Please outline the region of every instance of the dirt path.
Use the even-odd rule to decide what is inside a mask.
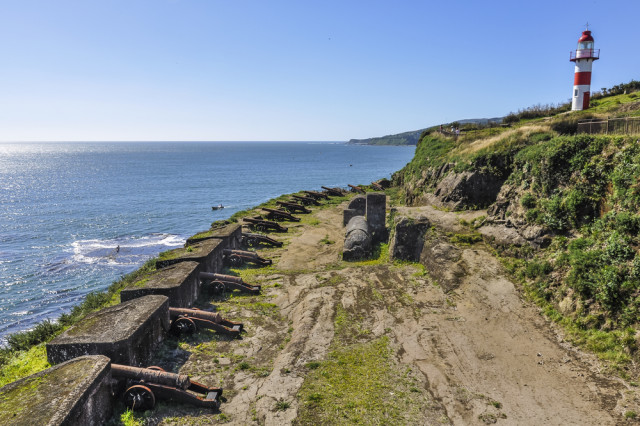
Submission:
[[[231,341],[209,333],[201,333],[159,354],[159,363],[173,370],[189,374],[199,381],[223,386],[226,399],[221,408],[222,414],[212,414],[192,407],[163,405],[146,421],[150,424],[208,424],[213,423],[283,425],[297,422],[309,424],[309,402],[301,399],[301,390],[313,377],[308,363],[323,362],[336,347],[338,310],[344,311],[359,331],[352,340],[362,343],[386,336],[394,353],[393,362],[407,371],[415,386],[405,416],[395,423],[414,424],[456,424],[607,425],[623,423],[624,404],[631,404],[627,389],[621,382],[598,374],[596,361],[561,341],[535,308],[522,302],[515,287],[505,276],[500,265],[481,245],[460,249],[460,261],[466,273],[455,290],[446,293],[415,265],[396,265],[386,261],[354,265],[339,260],[343,236],[340,208],[333,207],[315,212],[313,219],[291,229],[291,234],[278,237],[287,242],[283,249],[264,250],[263,255],[277,260],[273,269],[245,271],[248,281],[262,284],[266,296],[218,298],[202,305],[204,309],[214,304],[227,318],[244,321],[247,334],[241,341]],[[459,215],[431,209],[428,213],[436,224],[454,232],[459,225]],[[368,418],[371,424],[391,422],[382,419]],[[346,422],[335,417],[335,423]]]

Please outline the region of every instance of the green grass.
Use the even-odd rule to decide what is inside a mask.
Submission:
[[[372,341],[334,349],[325,361],[321,362],[318,367],[310,372],[298,396],[301,406],[297,421],[301,425],[314,424],[404,424],[408,411],[419,409],[419,394],[409,390],[410,381],[393,361],[393,354],[387,337],[382,337]]]
[[[39,344],[27,350],[13,352],[6,360],[0,371],[0,387],[48,368],[50,365],[47,360],[45,344]]]

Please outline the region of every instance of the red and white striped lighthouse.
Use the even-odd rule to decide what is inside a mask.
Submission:
[[[589,108],[590,96],[590,90],[592,67],[593,61],[598,60],[600,51],[594,49],[594,40],[591,34],[587,27],[578,41],[577,50],[570,52],[570,61],[575,62],[575,70],[572,103],[572,110],[583,110]]]

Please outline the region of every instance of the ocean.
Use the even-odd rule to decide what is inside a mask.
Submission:
[[[279,195],[306,189],[319,191],[321,185],[347,188],[347,184],[367,184],[374,180],[389,177],[411,160],[416,147],[363,146],[324,142],[157,142],[133,143],[38,143],[0,144],[0,343],[9,334],[28,329],[44,319],[55,320],[61,313],[70,311],[89,292],[104,290],[121,276],[134,270],[159,252],[181,246],[189,236],[208,229],[213,221],[227,218],[234,213],[257,205]],[[220,204],[226,208],[216,211],[210,208]]]

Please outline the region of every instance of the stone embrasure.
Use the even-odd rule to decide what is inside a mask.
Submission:
[[[130,365],[142,365],[148,361],[154,348],[163,338],[170,325],[168,297],[159,295],[149,295],[103,309],[90,315],[67,330],[46,345],[48,359],[50,363],[55,364],[83,355],[106,355],[114,362]]]
[[[170,306],[175,307],[187,307],[192,306],[199,294],[199,273],[201,268],[200,263],[189,261],[174,264],[164,268],[152,272],[142,279],[132,284],[121,291],[120,296],[122,302],[152,294],[168,296]]]
[[[211,229],[207,231],[199,233],[187,239],[186,246],[190,246],[202,241],[213,238],[223,240],[225,243],[226,248],[234,249],[239,247],[242,236],[242,226],[239,224],[233,223],[222,227]]]
[[[111,386],[110,359],[104,356],[84,356],[55,366],[33,375],[9,384],[0,389],[0,425],[101,425],[110,417],[112,409],[111,404]]]
[[[160,255],[159,259],[156,263],[156,268],[160,269],[171,265],[177,263],[188,261],[194,261],[202,264],[203,272],[215,272],[222,267],[222,255],[226,245],[224,241],[216,238],[211,238],[196,243],[185,248],[180,248],[165,252]]]

